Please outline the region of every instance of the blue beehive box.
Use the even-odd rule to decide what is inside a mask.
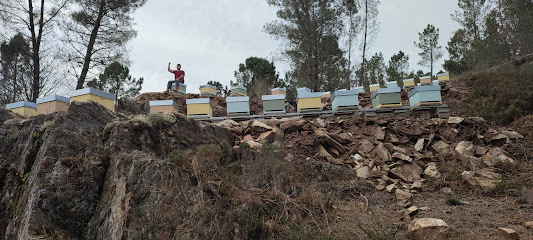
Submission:
[[[363,86],[358,86],[360,87],[353,88],[359,92],[357,93],[364,93],[365,91]]]
[[[411,106],[437,105],[438,105],[442,104],[441,89],[442,88],[438,85],[436,86],[419,86],[410,91],[408,94],[410,105]]]
[[[186,92],[186,85],[183,83],[178,82],[178,84],[176,87],[176,82],[175,82],[173,83],[172,84],[171,91],[177,91],[179,93],[185,94]]]
[[[231,88],[230,92],[230,96],[232,97],[241,96],[247,96],[247,88],[246,88],[243,86],[238,86]]]
[[[386,82],[386,87],[389,88],[396,88],[398,87],[398,83],[396,81],[392,81],[390,82]]]
[[[226,98],[227,108],[227,116],[249,116],[250,114],[249,97],[247,96],[240,96],[238,97],[228,97]]]
[[[285,95],[283,94],[278,94],[274,95],[264,95],[262,96],[263,104],[263,110],[265,115],[279,114],[283,114],[286,113],[285,106]]]
[[[359,105],[358,97],[358,93],[359,93],[357,89],[354,89],[350,90],[341,90],[335,91],[331,98],[332,100],[332,108],[333,112],[356,110],[357,110]]]

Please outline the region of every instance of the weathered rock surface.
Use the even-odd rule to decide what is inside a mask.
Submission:
[[[466,171],[462,173],[462,178],[471,185],[473,186],[477,186],[490,189],[495,187],[497,183],[501,182],[501,174],[497,173],[495,169],[494,169],[487,168],[476,171]]]
[[[396,177],[408,183],[412,183],[421,179],[420,175],[424,171],[421,167],[416,164],[407,164],[400,167],[393,168],[390,172],[393,177]]]
[[[408,227],[408,231],[410,235],[413,239],[424,240],[430,239],[433,240],[441,239],[445,239],[448,232],[448,224],[441,219],[431,218],[420,218],[414,220],[410,223]]]

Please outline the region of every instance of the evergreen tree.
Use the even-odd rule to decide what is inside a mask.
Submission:
[[[483,30],[483,23],[487,8],[486,5],[486,0],[459,0],[458,5],[461,11],[456,11],[452,18],[461,25],[469,37],[471,42],[473,41],[477,41],[481,39],[481,34]]]
[[[116,98],[133,98],[140,93],[144,80],[142,77],[138,79],[133,78],[129,73],[129,68],[123,65],[118,62],[114,62],[106,67],[103,73],[99,75],[99,80],[94,79],[91,81],[87,82],[87,86],[109,92],[114,94]]]
[[[459,74],[465,71],[472,69],[471,50],[470,42],[467,37],[464,29],[458,29],[454,34],[450,41],[448,43],[448,47],[446,48],[448,51],[450,60],[445,60],[444,67],[449,73]]]
[[[439,29],[434,27],[433,25],[428,24],[425,30],[421,33],[419,33],[419,41],[417,44],[416,41],[414,45],[422,50],[419,54],[422,59],[419,63],[419,65],[426,66],[430,68],[430,73],[433,77],[433,71],[434,63],[439,60],[443,56],[442,47],[438,45],[439,37]]]
[[[400,87],[403,87],[403,80],[407,78],[409,73],[409,56],[404,53],[403,51],[399,51],[399,53],[393,55],[389,61],[389,65],[386,71],[388,76],[389,81],[396,81]]]
[[[1,69],[0,73],[2,77],[0,81],[0,104],[5,104],[22,100],[31,100],[32,84],[31,49],[28,42],[24,39],[23,35],[19,33],[10,39],[9,43],[5,42],[0,45],[0,63]]]

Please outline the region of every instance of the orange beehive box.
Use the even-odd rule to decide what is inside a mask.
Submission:
[[[37,113],[40,114],[50,114],[55,112],[64,111],[68,111],[69,106],[70,104],[70,100],[69,98],[57,95],[51,95],[42,98],[38,98],[36,102],[37,102]]]

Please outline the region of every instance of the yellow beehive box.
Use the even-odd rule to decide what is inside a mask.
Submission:
[[[150,101],[149,104],[150,109],[150,113],[163,113],[167,112],[174,113],[178,113],[178,107],[176,103],[172,100],[162,100],[158,101]]]
[[[194,99],[188,99],[186,100],[187,108],[187,116],[192,118],[199,117],[212,117],[212,108],[210,104],[210,99],[208,98],[198,98]]]
[[[21,115],[25,117],[29,117],[37,115],[37,104],[32,102],[22,101],[21,102],[17,102],[9,104],[6,105],[6,109],[7,109],[13,112]]]
[[[380,89],[380,85],[378,84],[373,84],[369,86],[370,92],[373,92],[377,90],[378,89]]]
[[[273,88],[275,89],[271,89],[271,94],[274,95],[286,95],[286,89],[284,88]]]
[[[403,80],[404,89],[405,88],[412,88],[416,87],[415,80],[416,79],[407,79]]]
[[[432,85],[432,80],[431,76],[423,76],[419,77],[420,81],[419,81],[421,85]]]
[[[441,73],[443,74],[438,74],[437,76],[437,80],[440,82],[445,82],[450,81],[449,73]]]
[[[55,95],[51,95],[42,98],[38,98],[36,102],[37,102],[37,113],[40,114],[50,114],[55,112],[64,111],[68,111],[68,110],[70,103],[70,99],[66,97]]]
[[[298,92],[297,105],[297,109],[299,113],[314,112],[320,112],[322,108],[321,97],[321,93],[317,92],[313,92],[301,91],[302,92]]]
[[[216,96],[217,92],[216,87],[211,85],[204,85],[200,86],[200,91],[202,96]]]
[[[116,98],[113,94],[96,89],[92,88],[87,88],[83,89],[77,90],[71,92],[70,97],[70,103],[77,101],[79,102],[83,102],[92,101],[100,104],[108,109],[112,111],[115,111],[115,102]]]

